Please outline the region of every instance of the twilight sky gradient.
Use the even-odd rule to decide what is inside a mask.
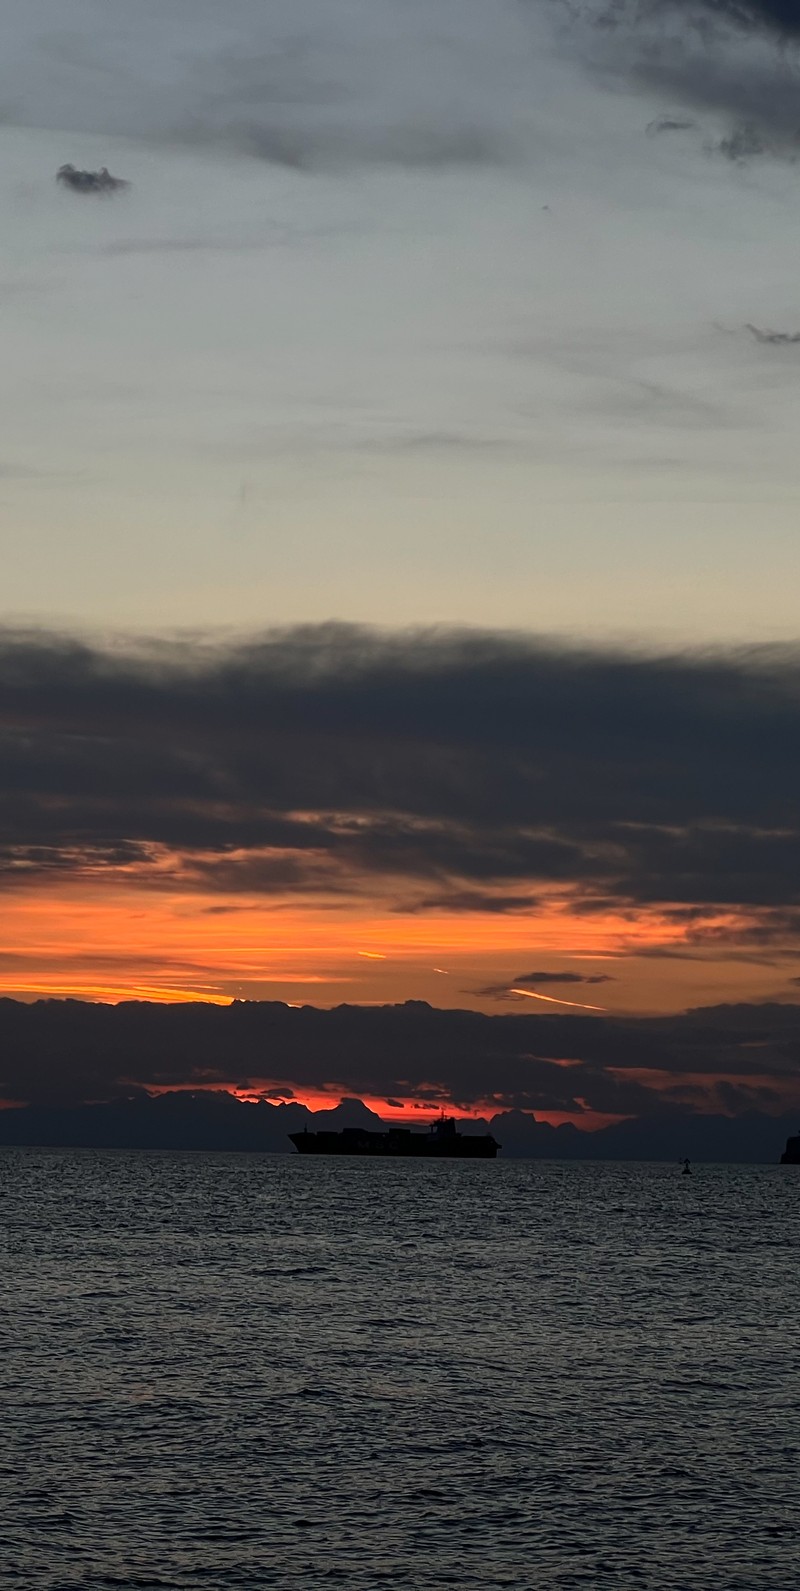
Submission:
[[[0,993],[164,1000],[258,998],[325,1005],[416,1000],[491,1013],[523,1008],[643,1017],[739,1000],[794,1002],[800,973],[798,551],[800,388],[800,83],[797,6],[705,0],[572,7],[550,0],[19,0],[0,0],[5,53],[0,61],[0,485],[2,553],[0,876],[4,893]],[[129,178],[126,194],[103,200],[58,189],[53,173],[65,161]]]
[[[735,160],[718,149],[754,112],[742,62],[773,78],[762,99],[799,95],[793,53],[772,36],[727,30],[703,43],[676,6],[616,15],[610,28],[590,8],[578,19],[553,0],[172,0],[3,0],[0,145],[4,607],[9,615],[143,627],[350,619],[381,623],[449,622],[702,640],[795,634],[800,347],[760,342],[748,328],[797,332],[798,172],[784,150]],[[125,174],[135,187],[116,203],[86,203],[54,187],[53,172],[64,159]],[[725,103],[719,80],[728,73],[743,103]],[[668,19],[677,17],[683,52],[675,61]],[[665,119],[694,125],[654,131]]]

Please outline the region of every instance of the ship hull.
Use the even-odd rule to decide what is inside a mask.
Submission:
[[[433,1134],[429,1137],[416,1133],[389,1133],[385,1134],[361,1132],[327,1133],[302,1132],[290,1135],[292,1142],[300,1154],[344,1155],[370,1157],[437,1158],[456,1158],[479,1159],[496,1158],[499,1146],[490,1135],[439,1138]]]

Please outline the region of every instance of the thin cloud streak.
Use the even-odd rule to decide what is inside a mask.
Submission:
[[[602,1012],[607,1009],[596,1005],[562,999],[519,987],[511,987],[509,991],[510,994],[558,1005],[591,1011]]]
[[[800,332],[789,333],[782,331],[776,331],[761,329],[749,323],[745,327],[759,343],[774,346],[786,346],[800,344]]]

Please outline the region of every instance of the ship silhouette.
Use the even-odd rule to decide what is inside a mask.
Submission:
[[[790,1136],[787,1140],[786,1147],[781,1157],[780,1164],[800,1165],[800,1133],[794,1136]]]
[[[322,1154],[435,1158],[495,1158],[500,1146],[491,1134],[467,1135],[458,1133],[454,1119],[442,1116],[427,1133],[415,1132],[405,1127],[391,1127],[385,1132],[372,1131],[361,1127],[350,1127],[340,1131],[303,1131],[288,1135],[300,1154]]]

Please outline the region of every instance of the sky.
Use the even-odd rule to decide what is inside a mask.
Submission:
[[[382,624],[450,623],[701,642],[795,635],[798,346],[759,341],[753,331],[798,332],[796,261],[800,230],[793,148],[734,158],[719,148],[752,122],[757,84],[765,103],[797,93],[793,50],[769,31],[687,28],[688,6],[628,11],[572,13],[554,0],[228,0],[138,0],[3,0],[0,294],[4,335],[2,486],[6,614],[50,623],[152,628],[349,620]],[[52,181],[64,161],[125,176],[133,186],[116,202],[84,202]],[[765,108],[761,141],[775,135]]]
[[[800,985],[797,633],[800,381],[799,10],[785,1],[561,5],[560,0],[137,0],[0,0],[0,225],[1,884],[0,992],[9,996],[377,1006],[411,1000],[499,1016],[532,1011],[644,1022],[739,1001],[792,1008]],[[78,193],[54,180],[63,163],[110,171],[130,185],[112,196]],[[771,1097],[776,1109],[795,1099],[786,1077]]]

